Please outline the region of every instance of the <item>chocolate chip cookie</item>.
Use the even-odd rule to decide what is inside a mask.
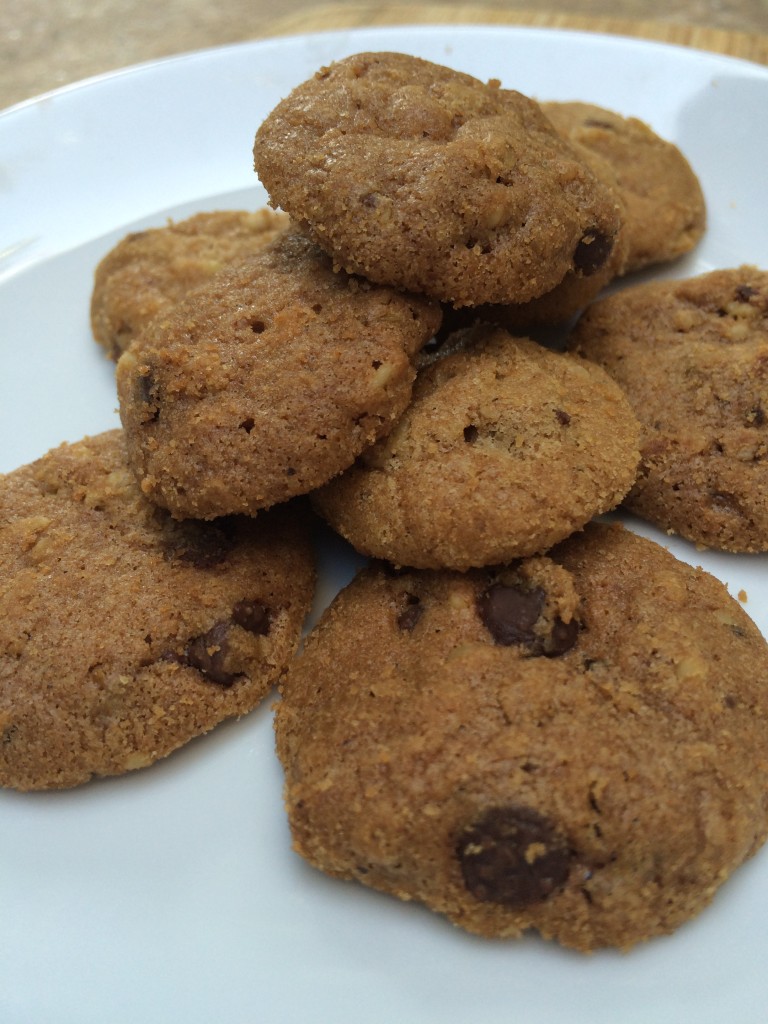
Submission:
[[[638,458],[639,426],[622,391],[602,370],[586,361],[551,351],[527,339],[513,337],[503,330],[484,326],[457,333],[446,342],[446,354],[420,371],[412,402],[389,435],[363,453],[353,467],[313,494],[315,505],[328,522],[361,552],[399,564],[429,568],[482,566],[544,551],[599,514],[615,507],[633,484]]]
[[[121,358],[117,367],[117,387],[130,460],[146,495],[178,517],[209,518],[235,513],[251,514],[319,486],[351,464],[362,449],[387,432],[410,400],[414,375],[413,356],[438,327],[441,313],[437,304],[334,271],[330,259],[304,236],[287,232],[259,252],[218,275],[164,315],[154,319]]]
[[[113,431],[53,450],[37,461],[0,478],[0,785],[21,790],[73,787],[95,776],[115,775],[149,765],[225,719],[251,711],[268,692],[295,651],[314,588],[313,558],[302,515],[292,507],[251,520],[232,518],[215,523],[177,522],[144,499],[126,463],[121,431]]]
[[[622,218],[615,198],[527,96],[436,64],[399,53],[362,53],[331,64],[299,86],[275,108],[256,131],[253,164],[274,205],[282,207],[330,253],[339,266],[377,282],[419,292],[459,306],[486,303],[522,303],[551,290],[571,271],[586,277],[598,271],[610,257]]]
[[[627,252],[622,273],[629,273],[653,264],[668,262],[690,251],[702,237],[706,226],[706,202],[699,179],[685,156],[677,146],[661,137],[648,125],[635,117],[624,117],[610,110],[584,102],[544,102],[541,108],[560,134],[574,146],[598,178],[614,190],[621,201],[624,225],[627,236]]]
[[[129,234],[104,256],[96,269],[91,302],[91,324],[94,337],[113,359],[117,359],[150,320],[186,296],[188,292],[237,259],[259,250],[288,225],[288,216],[266,209],[251,211],[224,211],[204,212],[165,226]]]
[[[737,552],[768,551],[768,272],[747,266],[711,272],[688,280],[652,282],[626,289],[591,306],[577,324],[568,343],[571,349],[601,365],[622,386],[642,425],[641,462],[636,483],[624,503],[628,509],[665,529],[705,546]]]
[[[512,938],[531,928],[576,950],[630,946],[673,930],[704,908],[730,873],[759,848],[768,830],[768,646],[752,622],[719,581],[619,526],[592,525],[545,556],[469,573],[389,570],[380,563],[364,571],[333,603],[285,677],[276,717],[277,750],[285,771],[285,795],[295,849],[314,866],[335,877],[353,879],[406,900],[417,899],[463,928],[483,936]]]

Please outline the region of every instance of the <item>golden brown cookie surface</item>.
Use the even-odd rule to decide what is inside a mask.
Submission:
[[[96,269],[91,304],[91,322],[94,338],[116,360],[150,320],[182,299],[193,289],[223,269],[234,260],[259,250],[287,227],[288,217],[267,209],[252,211],[224,211],[204,212],[163,227],[129,234],[107,253]]]
[[[501,329],[480,328],[456,335],[446,343],[459,347],[419,372],[412,402],[390,434],[362,454],[354,466],[315,493],[312,499],[323,516],[361,552],[400,564],[431,568],[465,568],[496,563],[546,550],[595,516],[616,506],[633,484],[638,458],[639,426],[624,395],[609,377],[589,362],[554,353],[527,339],[514,338]]]
[[[526,96],[402,53],[360,54],[332,64],[295,89],[266,119],[257,132],[254,149],[255,167],[273,203],[288,211],[344,268],[376,281],[423,293],[460,306],[492,302],[525,302],[552,289],[573,269],[586,276],[598,271],[609,257],[621,219],[614,199]]]
[[[429,301],[333,272],[328,258],[303,236],[288,233],[259,253],[218,276],[163,317],[156,318],[118,362],[117,379],[121,416],[126,433],[130,460],[148,497],[180,517],[212,518],[231,513],[249,514],[317,487],[350,464],[362,449],[388,430],[409,400],[414,376],[412,357],[439,325],[440,309]]]
[[[336,599],[286,676],[276,718],[278,752],[286,772],[285,796],[296,850],[322,871],[423,903],[458,925],[483,936],[516,937],[529,928],[579,950],[631,945],[672,930],[707,906],[719,884],[764,841],[768,827],[766,732],[768,728],[768,648],[754,625],[716,579],[673,558],[665,549],[617,527],[592,526],[545,557],[468,573],[366,570]]]
[[[611,254],[604,264],[593,273],[586,275],[576,270],[569,271],[558,285],[544,294],[525,303],[485,304],[475,308],[478,319],[501,326],[518,335],[524,335],[539,328],[566,325],[588,306],[613,279],[623,273],[629,245],[627,233],[622,224],[616,237]]]
[[[753,267],[718,270],[689,280],[653,282],[626,289],[591,306],[577,324],[569,342],[571,349],[603,366],[625,391],[643,427],[641,463],[636,484],[625,501],[626,507],[659,526],[705,546],[743,552],[768,550],[768,273]]]
[[[560,133],[574,145],[599,179],[614,188],[622,203],[624,227],[627,237],[627,253],[621,273],[628,273],[650,265],[670,261],[690,251],[701,238],[706,226],[706,205],[701,185],[693,169],[679,148],[661,137],[639,119],[620,115],[596,105],[579,102],[545,102],[541,108]]]
[[[249,712],[268,693],[295,650],[314,587],[313,557],[302,519],[289,509],[254,520],[232,519],[217,523],[177,522],[144,500],[126,463],[120,430],[57,448],[37,461],[0,479],[0,785],[26,790],[71,787],[100,775],[112,775],[147,766],[227,718]]]

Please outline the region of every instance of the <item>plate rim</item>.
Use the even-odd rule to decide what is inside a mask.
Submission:
[[[741,57],[669,41],[596,30],[482,22],[405,22],[389,25],[339,27],[309,32],[260,37],[192,49],[139,61],[92,74],[44,91],[0,109],[0,128],[4,118],[41,103],[57,100],[77,91],[98,86],[109,80],[141,74],[157,67],[175,63],[184,63],[225,55],[230,52],[287,44],[294,45],[313,39],[328,41],[334,37],[359,37],[408,31],[417,35],[447,31],[476,34],[490,31],[532,37],[587,39],[599,45],[627,45],[645,50],[661,49],[666,52],[672,52],[694,61],[704,59],[723,64],[725,68],[741,68],[768,80],[768,66]]]
[[[306,40],[319,39],[327,40],[331,37],[347,40],[351,37],[359,38],[364,34],[375,31],[381,34],[385,32],[400,32],[407,31],[411,34],[410,38],[415,38],[413,32],[415,27],[422,28],[426,31],[433,32],[437,29],[449,31],[453,33],[462,26],[440,24],[436,26],[414,26],[410,25],[398,26],[376,27],[369,29],[331,30],[320,33],[295,34],[293,35],[246,41],[238,43],[200,49],[143,62],[97,75],[59,87],[46,94],[22,102],[21,106],[33,108],[42,101],[52,98],[57,100],[60,94],[70,97],[81,96],[86,88],[101,85],[105,81],[131,76],[137,82],[141,81],[140,74],[153,70],[161,65],[172,64],[191,64],[199,60],[202,64],[213,55],[223,51],[223,55],[237,49],[261,48],[265,44],[284,44],[287,39],[292,45],[303,44]],[[535,37],[550,40],[557,35],[562,39],[567,36],[573,41],[574,37],[582,38],[587,37],[592,43],[597,39],[601,39],[613,48],[617,40],[631,44],[631,49],[635,51],[662,48],[667,52],[672,51],[685,55],[685,59],[699,63],[702,57],[709,62],[709,66],[714,67],[716,61],[718,67],[722,67],[724,71],[732,67],[735,61],[739,66],[746,65],[752,73],[756,68],[760,73],[759,78],[768,80],[768,68],[757,65],[724,55],[702,51],[658,41],[639,39],[632,37],[619,37],[612,35],[574,30],[566,30],[542,28],[526,26],[512,26],[478,25],[471,24],[467,27],[477,33],[486,33],[489,29],[499,36],[503,30],[505,34],[512,30],[516,35],[523,35],[527,38]],[[577,990],[578,985],[592,978],[602,979],[602,974],[598,971],[594,973],[583,960],[574,957],[566,950],[552,946],[549,950],[547,971],[551,970],[557,986],[561,988],[562,999],[565,1000],[569,986]],[[409,938],[405,948],[416,945],[416,941],[423,933],[420,929],[420,919],[424,918],[424,914],[416,913],[416,920],[404,920],[401,916],[401,907],[396,904],[391,904],[382,897],[380,901],[376,898],[382,911],[382,919],[373,918],[373,923],[384,921],[388,927],[396,916],[398,924],[393,930],[399,934],[400,929]],[[669,957],[669,953],[663,951],[662,943],[666,946],[665,940],[660,938],[658,949],[651,949],[650,944],[644,949],[638,950],[638,971],[643,971],[650,985],[653,972],[653,965],[657,962],[655,957]],[[515,966],[515,956],[517,955],[516,969],[522,971],[523,964],[527,964],[531,949],[522,947],[518,949],[505,950],[505,955],[510,958],[510,965]],[[209,758],[215,760],[218,750],[227,745],[223,743],[223,732],[220,737],[212,736],[205,742]],[[102,787],[101,792],[94,790],[92,803],[94,810],[99,803],[107,798],[113,780],[107,780],[106,785]],[[162,778],[158,775],[158,790],[165,788],[169,793],[172,788],[173,778],[173,771],[166,770]],[[99,998],[94,1002],[90,999],[86,999],[83,1019],[91,1020],[90,1014],[102,1004]],[[666,1015],[675,1009],[665,999],[662,1006],[654,1008],[661,1010],[659,1018],[672,1024],[672,1018]],[[315,1002],[315,1008],[320,1011],[324,1008],[334,1009],[337,1004],[329,1005],[334,1001],[323,995],[322,988],[319,993],[320,999],[320,1006]],[[639,1008],[631,1006],[631,995],[627,994],[623,997],[630,1005],[623,1004],[627,1012],[627,1020],[631,1016],[633,1021],[642,1020],[642,1017],[637,1018],[629,1012]],[[432,1019],[434,1008],[428,1005],[423,1007],[420,1002],[420,1006],[423,1010],[422,1020]],[[31,266],[45,261],[52,255],[67,254],[68,248],[52,254],[48,254],[32,261]],[[139,778],[129,779],[118,780],[118,786],[122,780],[128,784],[123,787],[129,793],[132,789],[131,782],[135,788]],[[500,969],[499,976],[499,990],[502,994],[510,991],[510,987],[503,982]],[[62,990],[60,976],[56,974],[54,983],[53,992],[60,994]],[[72,1012],[77,1010],[68,1002],[67,1002],[60,1006],[61,1013]],[[187,764],[184,768],[184,773],[194,766],[195,759],[189,747],[188,760],[193,761],[192,765]],[[254,723],[261,728],[266,717],[266,707],[259,720],[253,719]],[[521,1009],[523,1014],[532,1010],[525,997]],[[704,969],[701,965],[702,956],[694,957],[694,966],[700,968],[703,974]],[[486,964],[499,959],[493,952],[489,950]],[[765,977],[761,975],[757,983],[763,991],[765,987]],[[723,1007],[727,1012],[731,1006],[728,1000],[730,989],[724,993],[724,998],[729,1004]],[[9,996],[8,992],[4,993],[0,992],[0,1007],[2,1007],[4,998]],[[609,994],[613,994],[615,981],[611,980],[608,987]],[[532,973],[534,978],[539,977],[540,968],[535,967]],[[158,802],[157,806],[162,806],[162,792],[156,795]],[[196,816],[198,808],[194,804],[189,816]],[[606,960],[610,957],[610,962],[613,963],[613,951],[607,951]],[[159,1009],[165,1008],[174,1011],[173,1003],[169,1008],[164,1001]],[[673,964],[679,962],[672,951],[671,959]],[[0,287],[12,287],[9,282],[1,282]],[[134,1006],[133,1000],[126,1005],[129,1012]],[[0,977],[6,969],[4,964],[0,964]],[[381,981],[373,989],[374,993],[380,991]],[[368,902],[369,891],[365,890],[365,899],[360,902]],[[0,928],[0,949],[3,945],[3,934]],[[343,902],[343,896],[337,893],[334,898]],[[152,786],[148,778],[143,781],[145,786]],[[89,233],[88,241],[93,241],[96,236]],[[686,987],[688,978],[683,978],[682,988]],[[17,989],[15,985],[9,995],[17,994]],[[321,1016],[314,1019],[324,1021],[330,1018]],[[641,1006],[638,1011],[642,1014],[649,1011],[648,1006],[644,1012]],[[708,953],[710,949],[708,943],[702,952]],[[593,968],[599,963],[596,956],[593,961]],[[335,1020],[345,1019],[343,1014],[339,1014]],[[181,772],[182,766],[176,764],[176,770]],[[628,977],[634,977],[636,971],[632,970]],[[710,1024],[711,1017],[706,1016],[706,1024]],[[166,769],[172,769],[171,765],[166,761]],[[488,1018],[496,1019],[495,1014],[491,1013]],[[331,920],[328,929],[332,931],[333,923]],[[496,1004],[495,1000],[491,1005],[492,1012]],[[25,267],[19,272],[23,273],[30,267]],[[321,900],[316,906],[321,907],[324,905]],[[745,885],[739,884],[740,891],[744,889]],[[149,807],[155,807],[150,798]],[[202,751],[204,745],[200,744],[198,748]],[[440,935],[443,936],[443,929],[441,924]],[[470,956],[466,962],[473,963]],[[155,767],[162,770],[163,764]],[[540,1021],[541,1017],[535,1016],[536,1021]],[[747,1024],[747,1018],[743,1017],[744,1024]],[[66,107],[62,107],[62,111],[66,114]],[[535,948],[537,957],[539,944]],[[267,1018],[275,1022],[278,1018]],[[696,954],[700,952],[699,947],[696,947]],[[752,952],[753,957],[756,952],[753,947]],[[3,884],[0,877],[0,890]],[[154,949],[150,943],[147,948]],[[220,990],[212,989],[214,994]],[[108,976],[107,981],[109,987],[110,978]],[[317,997],[318,993],[314,991],[313,995]],[[743,993],[738,993],[739,997],[743,997]],[[2,121],[0,117],[0,127],[2,127]],[[608,1008],[612,1005],[616,1008],[615,1004],[611,1003]],[[43,801],[37,801],[41,806]],[[428,951],[433,947],[427,946]],[[206,1001],[205,1006],[211,1005]],[[259,708],[255,713],[259,715]],[[399,923],[403,921],[401,929]],[[447,1022],[448,1017],[442,1019]],[[7,112],[15,109],[9,108]],[[742,869],[741,874],[746,874]],[[390,938],[393,932],[389,932]],[[717,1011],[717,1005],[713,1008]],[[452,1013],[449,1018],[453,1019]],[[184,792],[188,792],[185,787]],[[66,800],[67,805],[70,800]],[[325,884],[322,880],[320,884]],[[726,957],[724,962],[728,962]],[[556,1019],[564,1020],[560,1017]],[[652,956],[648,957],[649,952]],[[227,767],[229,762],[227,758]],[[443,948],[439,946],[435,948]]]

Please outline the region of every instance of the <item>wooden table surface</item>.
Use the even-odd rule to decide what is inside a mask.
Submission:
[[[215,5],[206,0],[71,0],[51,4],[51,0],[5,0],[0,5],[0,109],[65,84],[131,64],[201,48],[270,36],[356,26],[425,23],[521,24],[555,28],[571,28],[654,39],[709,50],[768,64],[768,0],[545,0],[532,11],[529,0],[508,0],[502,5],[466,2],[376,4],[339,0],[330,4],[308,3],[304,0],[281,0],[280,15],[275,14],[271,0],[224,0]]]

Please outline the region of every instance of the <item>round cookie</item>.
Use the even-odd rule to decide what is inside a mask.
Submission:
[[[314,589],[313,557],[303,516],[290,507],[254,520],[232,518],[219,523],[177,522],[143,498],[126,463],[122,435],[116,430],[53,450],[40,459],[0,478],[0,785],[23,790],[73,787],[95,776],[116,775],[151,764],[229,717],[242,715],[256,706],[274,684],[296,649]]]
[[[553,128],[535,102],[519,93],[414,57],[396,53],[364,53],[334,63],[297,88],[276,107],[257,130],[253,164],[274,205],[284,208],[345,270],[460,306],[497,302],[525,302],[552,289],[572,270],[586,277],[601,268],[609,257],[621,222],[616,199]]]
[[[592,517],[615,507],[633,484],[638,457],[638,424],[624,395],[603,371],[589,362],[553,352],[533,342],[490,327],[478,327],[449,338],[444,354],[420,372],[411,404],[389,436],[364,452],[355,465],[312,495],[315,506],[327,521],[362,553],[421,568],[457,568],[487,565],[541,552],[583,526]]]
[[[569,348],[601,365],[622,387],[642,424],[641,461],[636,482],[623,504],[639,516],[701,545],[736,552],[768,551],[768,272],[747,266],[708,273],[688,280],[652,282],[623,290],[591,306],[577,323],[569,341]]]
[[[145,494],[178,517],[210,518],[231,513],[252,513],[317,487],[352,463],[361,450],[389,430],[410,399],[415,372],[411,358],[440,325],[440,307],[420,297],[406,295],[333,271],[330,260],[304,236],[287,232],[257,254],[221,273],[163,316],[155,318],[117,363],[117,386],[130,459]]]
[[[606,946],[626,948],[654,936],[671,932],[706,906],[729,874],[760,847],[768,830],[768,647],[753,623],[716,579],[673,558],[666,550],[617,526],[594,525],[551,553],[506,567],[459,573],[368,568],[341,593],[308,639],[284,680],[276,717],[277,750],[285,771],[285,795],[295,850],[322,871],[427,905],[466,930],[487,937],[516,938],[529,928],[583,952]]]
[[[625,117],[604,108],[583,102],[544,102],[540,106],[558,132],[573,145],[598,178],[615,191],[620,199],[627,238],[627,255],[621,273],[636,271],[649,265],[670,261],[690,251],[702,237],[706,224],[706,205],[701,185],[689,162],[677,146],[663,139],[646,124],[635,117]]]
[[[268,209],[253,211],[221,211],[200,213],[181,221],[169,223],[164,227],[131,233],[110,250],[97,266],[91,301],[91,323],[94,339],[116,360],[149,321],[185,297],[187,293],[237,259],[259,250],[289,225],[287,216]]]

